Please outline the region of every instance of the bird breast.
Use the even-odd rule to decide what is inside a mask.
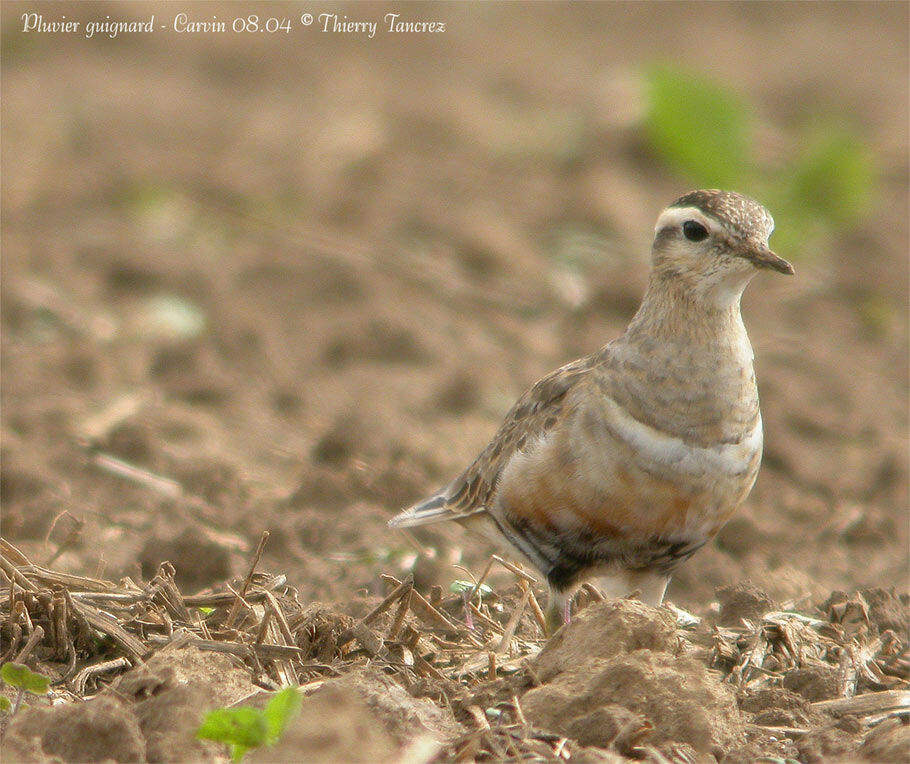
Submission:
[[[711,538],[747,496],[757,476],[762,446],[762,430],[760,417],[735,441],[727,440],[708,445],[691,443],[636,419],[609,397],[601,396],[574,409],[564,425],[538,438],[511,458],[500,475],[494,511],[510,515],[513,521],[527,522],[559,532],[579,531],[614,538],[669,536]]]

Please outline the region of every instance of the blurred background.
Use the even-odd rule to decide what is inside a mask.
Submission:
[[[272,532],[260,567],[286,574],[303,599],[337,600],[380,588],[379,573],[415,570],[420,588],[479,573],[492,549],[456,527],[421,528],[412,538],[385,528],[388,516],[452,478],[484,446],[515,397],[550,369],[596,349],[623,331],[644,290],[653,224],[662,207],[693,187],[722,186],[758,197],[778,220],[772,247],[796,264],[796,278],[760,274],[747,291],[743,311],[755,351],[766,433],[765,463],[751,498],[718,538],[678,573],[667,596],[680,605],[703,609],[717,586],[748,577],[780,601],[814,598],[862,585],[907,587],[908,4],[902,3],[253,3],[2,4],[2,534],[39,563],[85,575],[147,579],[162,560],[171,559],[186,590],[202,589],[243,571],[263,530]],[[227,22],[226,33],[76,34],[22,32],[22,13],[39,13],[49,20],[148,20],[169,26],[177,13]],[[328,33],[298,23],[304,12],[380,22],[376,35]],[[381,18],[390,11],[407,21],[443,21],[442,33],[388,33]],[[233,19],[289,19],[292,32],[232,33]]]

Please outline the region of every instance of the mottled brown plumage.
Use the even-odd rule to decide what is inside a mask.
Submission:
[[[590,356],[571,363],[547,375],[520,397],[507,414],[497,434],[471,465],[456,481],[458,488],[446,502],[447,509],[455,514],[470,514],[485,507],[504,463],[517,451],[523,450],[529,437],[544,435],[560,421],[566,395],[571,388],[583,380],[597,361]]]
[[[691,192],[663,211],[656,227],[649,284],[640,308],[623,335],[591,355],[562,367],[540,380],[515,403],[490,443],[467,469],[441,491],[394,517],[389,525],[406,527],[447,519],[484,525],[544,573],[560,607],[583,578],[593,576],[610,597],[638,589],[643,599],[659,605],[671,572],[715,535],[748,494],[757,475],[762,447],[761,421],[750,347],[740,313],[740,295],[758,267],[792,274],[792,267],[766,247],[774,222],[762,205],[738,194],[713,190]]]

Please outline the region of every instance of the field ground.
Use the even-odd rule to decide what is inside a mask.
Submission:
[[[306,684],[306,712],[263,760],[494,761],[754,760],[763,755],[810,761],[901,761],[907,748],[908,430],[908,6],[902,3],[772,4],[406,4],[402,13],[447,21],[445,34],[260,36],[159,34],[105,39],[20,33],[20,13],[60,14],[61,5],[6,3],[2,7],[2,476],[4,572],[23,577],[0,596],[4,661],[16,655],[41,623],[46,635],[28,650],[32,666],[69,681],[53,688],[59,699],[94,698],[50,710],[37,699],[7,727],[3,760],[215,760],[224,747],[191,739],[202,708],[228,704],[290,679]],[[678,629],[670,614],[630,603],[593,604],[535,659],[541,640],[527,596],[512,573],[494,564],[472,632],[451,582],[481,575],[494,549],[457,528],[430,527],[409,537],[386,529],[389,515],[453,477],[485,443],[516,396],[542,374],[602,345],[623,330],[644,289],[650,231],[658,210],[689,187],[658,163],[641,138],[636,71],[653,60],[672,60],[732,85],[755,106],[760,160],[785,167],[809,109],[845,116],[869,145],[881,172],[874,204],[859,224],[799,255],[794,279],[761,273],[747,291],[743,311],[756,356],[767,444],[762,472],[745,509],[674,577],[667,599],[702,620]],[[80,17],[173,15],[173,5],[74,5]],[[213,594],[242,584],[264,530],[270,533],[243,608]],[[163,644],[175,637],[238,646],[235,655]],[[97,662],[144,655],[146,666],[79,673]],[[191,11],[231,18],[245,5],[189,4]],[[351,19],[376,16],[377,4],[332,4]],[[85,625],[94,607],[114,614],[126,638],[104,620]],[[301,4],[255,4],[258,14],[300,12]],[[361,620],[398,584],[406,584],[372,621]],[[286,652],[240,648],[257,638]]]

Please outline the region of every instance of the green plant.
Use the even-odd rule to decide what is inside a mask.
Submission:
[[[463,580],[453,580],[449,588],[451,592],[465,595],[474,592],[475,584],[469,581]],[[492,588],[485,584],[481,584],[477,589],[476,594],[482,598],[484,595],[493,593]]]
[[[775,245],[789,256],[798,256],[811,248],[818,236],[840,232],[850,227],[868,208],[873,197],[876,171],[870,151],[842,121],[813,116],[798,130],[795,156],[782,168],[762,167],[755,157],[752,108],[728,87],[666,65],[657,65],[646,71],[647,106],[644,130],[652,150],[671,168],[699,185],[740,190],[758,197],[779,214]]]
[[[0,676],[5,683],[18,689],[17,697],[11,707],[12,715],[17,712],[26,694],[31,693],[37,695],[46,695],[49,689],[50,683],[49,678],[39,673],[33,672],[25,665],[8,661],[0,670]],[[0,707],[10,707],[8,699],[4,698],[6,704],[0,704]]]
[[[752,130],[750,113],[746,103],[731,91],[702,78],[696,77],[667,66],[658,66],[647,72],[647,91],[648,105],[645,128],[650,144],[673,169],[696,178],[700,185],[725,188],[741,185],[743,176],[750,173]]]
[[[213,740],[230,746],[233,762],[239,762],[249,749],[274,745],[280,738],[288,722],[299,712],[302,701],[299,691],[292,687],[288,687],[274,694],[263,710],[250,707],[222,708],[216,709],[208,713],[197,731],[197,738]]]

